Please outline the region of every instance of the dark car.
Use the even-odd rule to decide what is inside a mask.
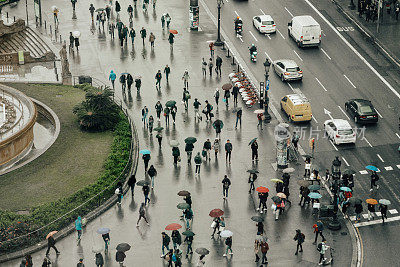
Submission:
[[[345,108],[348,113],[353,117],[355,122],[358,123],[377,123],[378,121],[378,114],[372,104],[369,100],[359,99],[351,99],[345,103]]]

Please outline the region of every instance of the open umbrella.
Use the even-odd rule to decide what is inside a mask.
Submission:
[[[297,183],[299,186],[308,187],[310,185],[310,181],[304,180],[298,180]]]
[[[278,182],[282,183],[284,182],[280,179],[278,179],[274,178],[270,180],[273,182],[278,183]]]
[[[220,209],[214,209],[210,211],[209,216],[212,217],[219,217],[223,215],[224,213],[225,212]]]
[[[126,73],[121,73],[121,75],[128,75],[130,73],[124,72]]]
[[[380,198],[379,203],[385,205],[389,205],[392,203],[388,200],[386,199],[381,199]]]
[[[314,191],[320,190],[320,185],[314,184],[316,185],[309,185],[308,188],[309,190]]]
[[[148,149],[142,149],[144,150],[140,150],[139,153],[144,155],[148,154],[152,154],[151,153]]]
[[[343,186],[345,187],[340,187],[340,190],[346,192],[351,192],[352,190],[348,187],[347,187]]]
[[[185,210],[190,208],[190,205],[186,203],[179,203],[177,206],[178,210],[179,209]]]
[[[194,251],[200,255],[207,255],[209,254],[209,250],[205,248],[198,248]]]
[[[247,172],[252,174],[257,173],[259,173],[259,171],[254,169],[251,169],[247,170]]]
[[[177,195],[180,196],[186,196],[190,195],[190,192],[189,192],[185,190],[182,190],[178,192]]]
[[[141,186],[149,185],[149,182],[148,182],[144,180],[141,180],[137,182],[136,185]]]
[[[312,192],[308,194],[309,197],[313,199],[317,199],[322,198],[322,195],[318,193],[314,192]]]
[[[105,10],[104,8],[98,8],[94,11],[99,12],[101,12]]]
[[[251,145],[257,140],[257,138],[253,138],[249,143],[248,145],[250,146]]]
[[[196,234],[192,232],[193,231],[187,230],[183,232],[182,235],[187,236],[193,236]]]
[[[58,7],[56,6],[52,6],[51,9],[54,13],[55,10],[58,10]]]
[[[125,252],[129,250],[130,250],[131,246],[129,244],[125,243],[121,243],[117,245],[116,250],[119,251]]]
[[[178,31],[176,30],[169,30],[170,33],[174,34],[178,34]]]
[[[261,187],[257,187],[256,191],[261,193],[265,193],[269,192],[269,189],[265,187],[259,186]]]
[[[218,119],[219,120],[215,120],[213,123],[214,130],[215,129],[218,127],[220,127],[222,129],[224,124],[223,123],[222,121]]]
[[[362,200],[358,198],[350,198],[349,202],[355,205],[357,205],[362,204]]]
[[[278,195],[277,196],[280,198],[286,198],[286,195],[284,193],[280,192],[276,194]]]
[[[265,220],[260,216],[252,216],[251,219],[252,220],[256,222],[262,222]]]
[[[380,170],[376,167],[372,165],[369,165],[365,167],[367,170],[376,171],[376,172]]]
[[[179,146],[179,142],[176,140],[171,140],[169,143],[171,147],[178,147]]]
[[[278,196],[274,196],[270,198],[275,202],[273,203],[280,203],[282,201]]]
[[[233,232],[229,230],[223,230],[220,234],[221,237],[225,238],[233,236]]]
[[[374,199],[368,199],[365,201],[369,204],[374,205],[378,204],[378,201]]]
[[[259,110],[255,110],[254,113],[257,114],[263,114],[265,111],[262,109],[257,109]]]
[[[288,167],[290,168],[285,168],[283,171],[283,173],[292,173],[296,170],[294,168]]]
[[[47,239],[52,236],[56,234],[58,231],[53,231],[47,234],[49,235],[46,236],[46,240]]]
[[[159,132],[161,132],[164,128],[159,126],[157,127],[156,127],[152,130]]]
[[[168,100],[170,101],[167,101],[165,105],[168,107],[172,107],[176,105],[176,101],[172,100]]]
[[[99,228],[95,231],[99,234],[106,234],[110,232],[110,229],[109,228],[101,227],[103,228]]]
[[[186,144],[194,144],[197,140],[197,138],[193,137],[188,137],[184,140]]]
[[[344,170],[343,174],[348,175],[352,175],[357,173],[353,170],[351,169],[347,169],[345,170]]]
[[[81,36],[81,32],[79,31],[73,31],[72,33],[73,37],[78,38]]]
[[[223,90],[227,91],[231,89],[232,88],[232,84],[226,83],[228,84],[224,84],[222,87]]]
[[[103,246],[97,245],[92,247],[92,252],[95,253],[101,253],[103,250],[104,249]]]
[[[138,75],[134,76],[134,79],[141,79],[143,77],[141,75]]]
[[[175,223],[172,223],[168,225],[165,227],[165,230],[171,230],[169,231],[177,230],[183,227],[179,224]]]
[[[232,113],[236,113],[240,110],[242,110],[242,108],[241,107],[237,107],[233,109],[232,108]]]

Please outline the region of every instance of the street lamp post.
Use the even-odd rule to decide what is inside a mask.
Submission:
[[[334,195],[333,198],[334,212],[332,220],[328,223],[328,228],[332,230],[340,230],[341,228],[340,222],[339,222],[337,217],[338,207],[338,199],[339,183],[341,172],[340,170],[341,162],[337,156],[333,161],[331,171],[332,169],[332,179],[333,177],[332,191]]]
[[[265,120],[269,122],[271,120],[271,116],[268,111],[269,104],[269,100],[268,93],[270,84],[269,77],[269,72],[271,64],[267,57],[266,60],[263,64],[265,68],[265,88],[264,105],[265,110],[264,113]]]
[[[224,0],[217,0],[218,16],[218,32],[217,39],[214,43],[215,46],[222,46],[223,44],[223,42],[222,42],[220,37],[221,17],[220,13],[222,2]]]
[[[72,19],[77,19],[75,9],[75,7],[77,0],[71,0],[71,2],[73,9]]]

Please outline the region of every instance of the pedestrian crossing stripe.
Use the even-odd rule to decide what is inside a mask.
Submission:
[[[369,226],[369,225],[380,224],[382,223],[382,219],[378,219],[376,220],[368,221],[359,223],[355,223],[354,226],[355,227]],[[385,218],[385,223],[387,222],[391,222],[400,220],[400,216],[395,216],[397,217],[393,217],[386,219]]]
[[[389,166],[383,168],[385,168],[385,170],[389,171],[393,170],[393,167]]]
[[[364,219],[368,219],[368,214],[362,214],[362,216]]]
[[[369,171],[364,170],[358,171],[361,172],[359,173],[364,175],[369,173],[367,172]]]
[[[376,216],[380,217],[381,216],[381,212],[375,212]]]
[[[390,209],[392,210],[388,210],[390,214],[398,214],[398,211],[395,209]]]
[[[400,170],[400,165],[396,165],[398,169],[399,168]]]
[[[392,210],[388,210],[390,214],[398,214],[398,211],[395,209],[390,209]],[[381,216],[381,212],[375,212],[371,214],[371,215],[379,217]],[[351,216],[349,217],[351,221],[356,221],[356,216]],[[362,216],[364,219],[368,219],[368,214],[362,214]]]

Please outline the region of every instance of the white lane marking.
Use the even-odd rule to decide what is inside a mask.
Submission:
[[[392,171],[393,169],[393,167],[391,166],[387,166],[385,167],[384,167],[386,171]]]
[[[327,24],[342,40],[371,70],[396,96],[400,99],[400,93],[395,90],[389,83],[372,65],[354,48],[345,38],[342,34],[340,34],[338,30],[330,23],[328,19],[325,18],[317,8],[313,6],[309,0],[304,0]]]
[[[270,37],[269,34],[265,34],[270,40],[272,39]]]
[[[377,109],[375,107],[375,109],[377,113],[380,118],[383,118],[383,116],[379,113]]]
[[[400,135],[397,133],[395,133],[398,138],[400,139]]]
[[[325,35],[324,31],[321,31],[323,36],[327,37],[326,36],[326,33]]]
[[[281,32],[277,29],[275,30],[280,34],[283,39],[285,39],[285,38]]]
[[[348,119],[349,121],[350,119],[350,118],[341,107],[342,106],[338,106],[338,107],[342,112]]]
[[[343,75],[353,87],[353,88],[357,88],[356,87],[351,81],[344,73]]]
[[[240,39],[242,43],[244,42],[241,35],[240,37],[239,35],[239,39]]]
[[[375,219],[377,220],[368,221],[354,224],[354,227],[359,227],[373,225],[378,224],[382,224],[382,220],[380,219]],[[397,217],[391,217],[385,220],[385,224],[387,222],[391,222],[400,220],[400,216],[395,216]]]
[[[373,147],[369,141],[368,141],[364,136],[362,140],[365,140],[371,148],[372,147]]]
[[[293,17],[292,13],[285,7],[284,7],[287,12],[292,16],[290,17]]]
[[[230,1],[226,0],[227,3],[230,3],[228,2]]]
[[[329,141],[336,151],[338,151],[338,150],[334,143],[330,140]]]
[[[397,168],[400,169],[400,165],[396,165]]]
[[[263,15],[265,15],[264,11],[261,9],[260,10]]]
[[[269,59],[271,62],[271,64],[273,60],[272,59],[267,53],[266,51],[265,54]],[[399,136],[399,138],[400,138],[400,137]]]
[[[302,62],[303,60],[294,49],[293,51]]]
[[[362,170],[358,172],[361,172],[359,173],[364,175],[368,174],[368,171],[367,170]]]
[[[237,17],[240,17],[236,10],[233,12],[235,13]]]
[[[348,168],[350,166],[346,159],[343,157],[342,158]]]
[[[318,122],[315,118],[315,116],[312,116],[312,118],[317,124]]]
[[[368,214],[362,214],[362,216],[364,219],[368,219]]]
[[[398,214],[398,211],[395,209],[390,209],[392,210],[388,210],[390,214]]]
[[[317,77],[314,78],[317,80],[317,81],[321,86],[324,90],[325,91],[327,92],[327,90],[323,84],[321,83]]]
[[[255,40],[257,42],[258,41],[251,31],[249,31],[249,32]]]
[[[383,162],[385,162],[382,157],[378,154],[377,153],[377,157]]]
[[[330,61],[331,59],[331,58],[323,48],[321,48],[321,51],[327,56]]]
[[[290,87],[293,92],[295,92],[295,91],[291,84],[289,82],[287,83],[289,87]]]

